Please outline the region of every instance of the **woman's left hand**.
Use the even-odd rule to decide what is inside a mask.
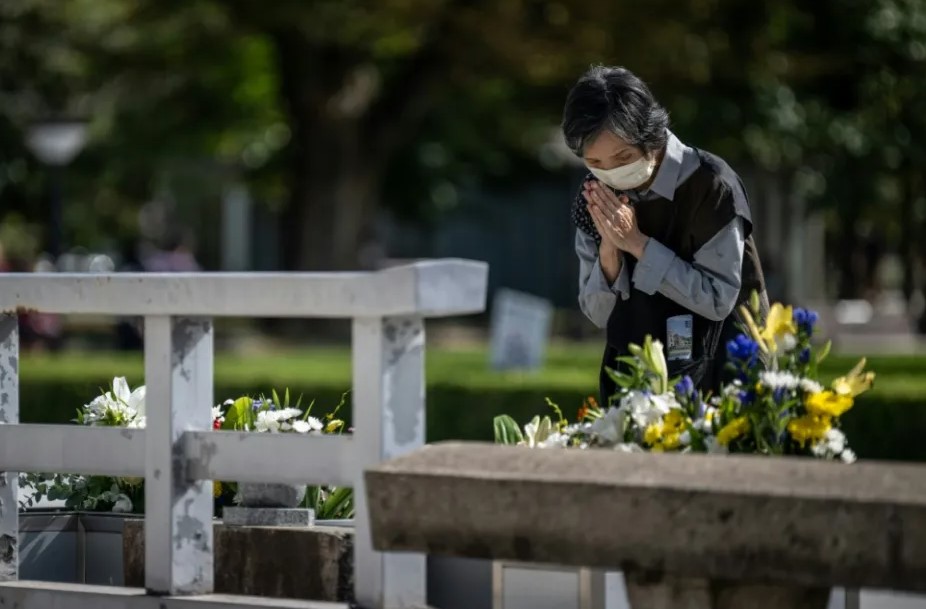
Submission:
[[[638,259],[642,258],[644,250],[649,238],[640,231],[634,209],[625,195],[618,197],[611,189],[594,180],[587,183],[584,193],[585,198],[588,203],[590,213],[598,218],[599,222],[608,234],[601,235],[617,245],[619,249],[627,252]]]

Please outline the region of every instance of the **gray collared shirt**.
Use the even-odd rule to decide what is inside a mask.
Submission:
[[[609,285],[602,271],[598,257],[598,248],[593,238],[577,228],[575,246],[580,263],[579,284],[579,304],[585,315],[598,327],[604,328],[618,297],[627,300],[632,288],[650,295],[658,292],[707,319],[723,320],[732,312],[741,286],[741,273],[746,238],[742,218],[736,217],[695,253],[693,264],[679,258],[666,246],[651,237],[631,277],[623,260],[617,280]],[[670,132],[663,160],[649,189],[641,192],[629,192],[628,196],[640,205],[659,196],[672,200],[676,189],[701,165],[696,150],[684,144]]]

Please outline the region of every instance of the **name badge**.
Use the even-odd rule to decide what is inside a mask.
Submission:
[[[692,355],[693,337],[693,314],[672,317],[667,319],[667,361],[680,360],[686,360],[691,359]]]

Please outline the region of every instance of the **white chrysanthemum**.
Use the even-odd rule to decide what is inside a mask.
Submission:
[[[630,453],[645,452],[642,447],[634,443],[620,443],[614,447],[616,451],[621,452]]]
[[[738,378],[731,383],[723,387],[723,395],[726,396],[734,395],[738,395],[742,388],[743,384]]]
[[[848,463],[855,461],[855,455],[847,445],[847,440],[845,434],[841,431],[837,429],[829,429],[821,440],[811,447],[811,451],[814,456],[825,459],[831,459],[840,458]]]
[[[284,420],[296,418],[302,416],[302,411],[298,409],[294,408],[284,408],[276,411],[277,420]]]
[[[691,436],[690,431],[686,430],[680,434],[679,439],[680,444],[684,446],[689,446],[691,443]]]
[[[224,418],[221,406],[212,407],[212,421],[217,420],[224,421]]]
[[[321,431],[323,429],[323,425],[322,421],[314,417],[308,417],[308,420],[296,420],[292,422],[291,427],[292,430],[298,433],[304,434],[308,433]],[[290,424],[284,423],[284,428]]]
[[[759,377],[762,384],[771,389],[796,389],[800,384],[801,378],[787,371],[766,371],[760,373]]]
[[[830,451],[836,454],[841,453],[846,447],[846,436],[840,429],[831,428],[825,435],[824,440],[827,444]]]
[[[146,426],[146,419],[145,415],[140,417],[137,417],[128,422],[127,428],[134,429],[144,429]]]
[[[800,380],[800,387],[804,392],[809,393],[818,393],[823,391],[823,386],[818,382],[814,380],[805,378]]]
[[[271,411],[258,411],[255,423],[255,431],[260,432],[279,432],[281,426],[275,412]]]

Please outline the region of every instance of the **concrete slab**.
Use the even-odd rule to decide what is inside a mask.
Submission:
[[[906,464],[858,463],[850,466],[807,459],[687,455],[628,454],[599,450],[584,451],[538,450],[482,444],[449,443],[432,445],[366,472],[374,547],[381,551],[413,551],[433,554],[668,573],[685,576],[815,586],[836,586],[926,591],[926,467]]]

